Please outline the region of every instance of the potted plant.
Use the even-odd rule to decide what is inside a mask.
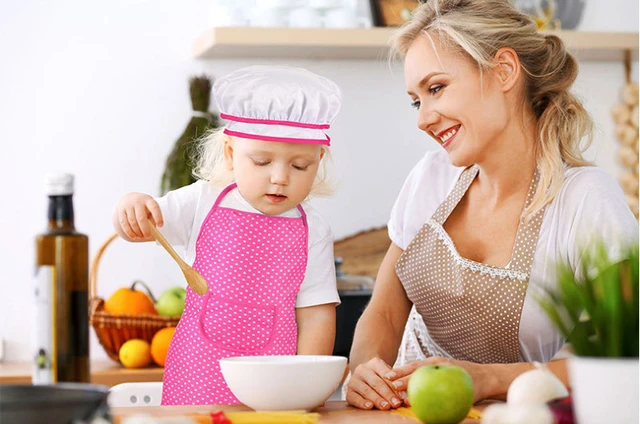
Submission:
[[[623,423],[638,422],[639,334],[639,271],[638,244],[623,249],[619,259],[612,260],[603,243],[595,243],[592,249],[585,252],[578,278],[568,264],[558,266],[558,287],[554,290],[547,290],[539,300],[540,304],[553,323],[565,336],[577,355],[569,359],[569,375],[576,418],[580,424]]]

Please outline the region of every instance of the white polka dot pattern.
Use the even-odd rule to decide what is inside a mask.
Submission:
[[[520,361],[518,334],[521,315],[544,209],[527,221],[521,221],[518,230],[511,260],[507,268],[493,267],[461,257],[442,225],[464,195],[478,172],[478,166],[472,166],[463,172],[454,188],[427,223],[421,229],[398,260],[396,270],[409,298],[424,321],[430,338],[451,357],[480,363],[511,363]],[[538,177],[537,172],[529,188],[525,208],[529,205],[537,187]]]
[[[203,223],[196,245],[196,258],[193,265],[208,281],[210,291],[203,296],[197,295],[188,287],[185,308],[170,346],[165,366],[162,405],[233,404],[240,403],[230,391],[220,371],[219,360],[226,357],[254,355],[295,355],[297,346],[297,328],[295,318],[295,300],[306,271],[308,247],[308,235],[305,213],[300,206],[301,218],[290,218],[271,216],[219,207],[219,202],[229,190],[224,190]]]

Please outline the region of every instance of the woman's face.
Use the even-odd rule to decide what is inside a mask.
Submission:
[[[438,39],[433,37],[434,43],[438,50],[437,55],[429,38],[425,33],[412,42],[405,59],[405,79],[408,93],[418,111],[418,127],[437,141],[448,153],[451,163],[455,166],[467,166],[481,162],[497,147],[508,120],[506,99],[492,72],[484,72],[482,78],[476,64],[469,58],[439,45]]]

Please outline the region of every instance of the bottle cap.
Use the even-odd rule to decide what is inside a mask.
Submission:
[[[47,174],[45,178],[45,188],[47,196],[59,196],[72,195],[74,191],[74,178],[73,174],[58,172]]]

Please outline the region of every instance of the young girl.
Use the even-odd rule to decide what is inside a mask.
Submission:
[[[162,405],[239,403],[230,391],[220,371],[219,360],[226,357],[256,355],[332,354],[335,335],[335,307],[339,302],[335,277],[332,234],[329,227],[315,211],[303,202],[311,194],[326,191],[325,174],[319,170],[331,140],[322,130],[328,129],[340,109],[341,95],[336,83],[298,67],[245,67],[218,80],[212,89],[221,117],[229,122],[223,129],[210,134],[202,141],[196,174],[201,180],[156,199],[146,194],[129,193],[120,200],[114,213],[114,225],[120,236],[129,241],[152,241],[147,222],[151,218],[169,242],[185,249],[185,259],[208,280],[209,291],[201,297],[188,288],[185,309],[170,346],[165,366]]]

